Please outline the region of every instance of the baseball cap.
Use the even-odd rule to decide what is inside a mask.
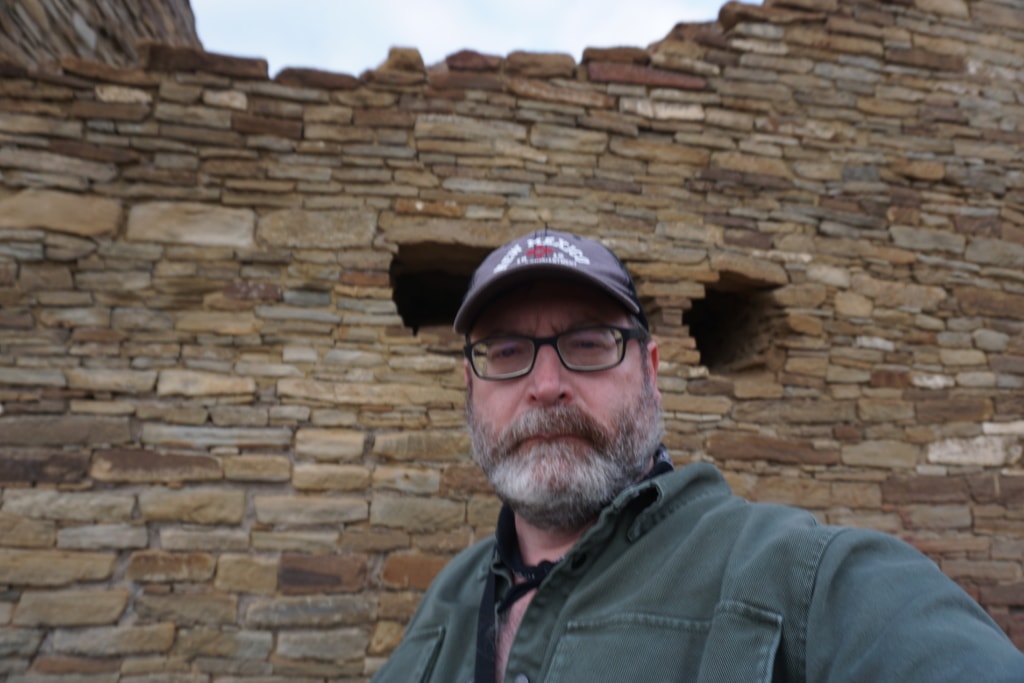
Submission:
[[[543,277],[574,280],[594,287],[609,295],[639,319],[645,330],[649,330],[648,321],[638,298],[633,280],[618,257],[608,248],[595,240],[570,233],[546,229],[521,236],[492,251],[475,271],[454,322],[455,333],[467,334],[487,303],[515,285]]]

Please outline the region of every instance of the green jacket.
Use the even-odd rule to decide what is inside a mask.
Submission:
[[[541,584],[528,607],[513,644],[504,681],[508,683],[683,682],[920,682],[950,681],[979,683],[1024,682],[1024,656],[980,607],[927,558],[902,541],[878,532],[822,526],[809,513],[788,507],[749,503],[733,495],[716,468],[701,462],[651,479],[624,491]],[[469,548],[454,559],[434,581],[408,627],[404,640],[373,679],[374,683],[470,683],[473,676],[478,611],[487,572],[495,567],[500,592],[511,580],[507,568],[496,565],[493,538]]]

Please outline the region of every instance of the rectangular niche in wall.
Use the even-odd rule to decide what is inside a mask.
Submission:
[[[400,244],[389,269],[393,298],[404,325],[416,334],[421,328],[435,326],[451,327],[473,272],[491,249],[424,241]]]

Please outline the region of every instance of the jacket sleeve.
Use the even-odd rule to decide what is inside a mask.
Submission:
[[[806,631],[805,654],[807,680],[817,682],[934,682],[1017,683],[1024,681],[1024,655],[971,597],[941,572],[934,562],[904,542],[882,533],[848,529],[835,533],[822,552],[810,602]]]

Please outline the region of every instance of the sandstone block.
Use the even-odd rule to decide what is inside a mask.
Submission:
[[[966,529],[971,527],[973,521],[970,505],[911,505],[900,508],[899,513],[904,522],[905,527],[912,529]]]
[[[180,490],[174,490],[159,488],[151,488],[139,493],[139,505],[143,518],[149,521],[169,521],[194,524],[220,524],[233,525],[241,522],[245,512],[245,494],[244,490],[195,488]]]
[[[866,398],[858,400],[857,410],[860,419],[869,422],[900,422],[913,420],[915,413],[913,404],[900,399]],[[872,375],[873,381],[876,376]]]
[[[440,489],[440,473],[434,470],[412,467],[401,467],[379,466],[374,470],[372,479],[374,487],[415,494],[436,494]]]
[[[5,146],[0,148],[0,166],[22,169],[26,171],[47,174],[78,176],[99,183],[106,183],[117,177],[118,171],[114,164],[85,160],[61,154],[31,149],[19,149]]]
[[[143,425],[141,441],[145,444],[154,446],[177,447],[185,448],[226,446],[239,448],[251,447],[288,446],[292,441],[292,431],[286,428],[245,428],[185,427],[148,423]]]
[[[228,208],[193,202],[160,202],[137,203],[129,212],[126,234],[126,239],[133,241],[165,243],[201,246],[219,246],[245,249],[254,247],[255,213],[249,208]]]
[[[255,551],[281,553],[287,552],[306,553],[330,553],[338,549],[338,531],[307,530],[292,528],[279,531],[252,531],[252,547]]]
[[[268,595],[274,594],[277,588],[278,563],[274,558],[242,554],[222,554],[218,560],[214,585],[217,590],[229,593],[244,593]]]
[[[103,197],[87,196],[53,190],[27,189],[0,199],[0,228],[11,229],[42,229],[86,237],[113,234],[118,229],[122,216],[121,202]]]
[[[298,525],[329,525],[336,526],[344,523],[364,520],[368,518],[368,504],[364,499],[354,497],[285,496],[257,495],[253,501],[257,520],[262,523],[269,524]]]
[[[874,306],[873,302],[867,297],[854,292],[838,292],[835,296],[834,302],[836,314],[842,317],[851,318],[870,318],[873,312]]]
[[[9,368],[3,366],[0,370],[0,384],[15,386],[60,387],[68,386],[64,371],[55,369]]]
[[[939,287],[929,286],[900,282],[888,282],[876,279],[866,275],[855,275],[852,281],[853,290],[873,301],[877,305],[893,308],[901,307],[916,310],[932,310],[947,298],[947,294],[945,290]]]
[[[505,67],[507,73],[521,76],[542,78],[559,77],[570,77],[574,74],[576,65],[575,60],[571,55],[562,53],[545,53],[521,51],[515,51],[506,56]]]
[[[389,588],[425,590],[440,571],[449,561],[451,557],[424,554],[416,552],[407,553],[392,553],[386,558],[382,571],[382,580]]]
[[[133,601],[136,613],[143,622],[172,622],[176,625],[217,624],[235,624],[238,604],[238,596],[209,592],[161,594],[142,594]]]
[[[271,212],[260,217],[256,231],[258,239],[272,247],[279,248],[339,249],[349,247],[363,246],[371,243],[377,224],[377,211],[362,210],[312,211],[294,209],[285,209]]]
[[[616,137],[611,138],[610,151],[617,155],[630,159],[638,159],[653,162],[699,166],[706,163],[710,155],[706,150],[680,144],[667,144],[645,139],[636,139]]]
[[[288,458],[275,456],[241,455],[224,459],[222,464],[224,479],[235,481],[255,481],[278,482],[288,481],[291,477],[291,462]]]
[[[147,71],[165,71],[169,72],[182,71],[197,71],[242,79],[252,79],[264,82],[268,77],[266,60],[237,57],[212,53],[191,47],[183,47],[146,41],[139,45],[141,56],[140,61]]]
[[[591,131],[544,124],[538,124],[533,127],[530,133],[530,143],[535,147],[543,149],[549,149],[572,152],[583,154],[597,154],[602,152],[608,147],[609,135],[602,131]]]
[[[148,543],[148,532],[144,526],[125,524],[106,524],[102,525],[74,526],[61,528],[57,535],[57,546],[62,549],[85,550],[118,549],[145,548]]]
[[[157,396],[164,396],[182,395],[187,396],[206,396],[250,394],[254,393],[256,387],[255,379],[202,371],[170,369],[160,371],[157,386]]]
[[[732,253],[725,252],[712,255],[711,262],[712,269],[723,274],[727,274],[731,279],[757,286],[779,286],[786,285],[789,279],[784,269],[778,264],[773,262]]]
[[[68,368],[64,372],[69,388],[103,392],[126,393],[143,393],[151,391],[156,383],[157,375],[155,371],[139,370],[120,370],[97,368]]]
[[[185,528],[169,526],[159,529],[160,547],[168,551],[197,552],[227,552],[244,550],[249,547],[249,532],[243,529],[210,527],[202,528],[193,527]]]
[[[55,544],[56,536],[56,526],[54,522],[35,519],[5,512],[0,512],[0,545],[5,547],[24,548],[49,548]]]
[[[125,443],[131,440],[128,418],[118,417],[96,417],[80,415],[60,415],[56,416],[21,416],[0,418],[0,430],[5,446],[36,446],[55,445],[66,446],[77,444],[96,446],[106,443],[113,444]]]
[[[362,465],[308,464],[296,464],[293,471],[292,484],[297,490],[313,490],[356,491],[365,489],[370,484],[370,471]]]
[[[370,522],[381,526],[400,528],[417,533],[430,532],[455,528],[465,523],[466,507],[464,503],[445,499],[433,498],[401,497],[390,495],[373,496],[370,508]]]
[[[706,79],[688,74],[672,71],[668,71],[639,65],[610,62],[592,62],[586,65],[588,78],[594,82],[602,82],[623,83],[653,87],[659,87],[686,90],[703,90],[706,86]]]
[[[738,421],[765,424],[786,424],[819,423],[832,424],[856,421],[856,408],[853,403],[846,401],[819,401],[799,399],[781,399],[773,401],[752,401],[736,404],[733,410],[733,417]]]
[[[666,412],[702,415],[717,415],[721,416],[727,414],[732,407],[732,403],[728,398],[719,396],[695,396],[687,394],[664,393],[661,404]]]
[[[40,630],[23,628],[2,628],[0,632],[0,654],[6,659],[11,659],[15,657],[30,658],[35,655],[44,636],[44,632]],[[7,669],[2,669],[6,673]]]
[[[539,80],[520,78],[511,78],[506,83],[507,89],[517,95],[534,100],[540,100],[600,109],[608,109],[613,103],[613,99],[604,93],[595,91],[569,87],[558,87]]]
[[[27,591],[23,593],[17,605],[13,621],[14,625],[27,626],[69,627],[114,624],[125,610],[129,596],[128,591],[123,589],[100,590]]]
[[[368,557],[361,555],[343,554],[319,555],[297,554],[286,554],[281,557],[278,573],[278,587],[285,595],[339,593],[356,593],[365,589],[368,572]]]
[[[207,456],[176,454],[137,449],[98,451],[93,458],[90,476],[99,481],[149,483],[161,483],[216,480],[221,478],[221,467],[219,459]]]
[[[279,396],[300,399],[306,399],[334,404],[362,406],[373,405],[385,405],[389,406],[406,405],[462,407],[464,399],[463,392],[458,390],[407,384],[370,384],[348,383],[343,385],[331,382],[294,378],[286,378],[279,381],[277,385]]]
[[[375,655],[386,655],[394,650],[400,643],[404,635],[404,624],[392,621],[380,621],[375,624],[372,632],[368,649],[368,654]]]
[[[0,113],[0,132],[17,135],[21,134],[53,136],[63,138],[80,138],[82,131],[82,122],[5,111]]]
[[[953,476],[930,476],[926,475],[909,477],[896,475],[888,478],[882,484],[882,492],[883,500],[887,503],[903,504],[910,503],[930,504],[943,503],[958,503],[963,504],[969,502],[969,494],[967,485],[963,477]]]
[[[927,448],[927,462],[937,464],[975,466],[1003,466],[1010,462],[1015,454],[1019,458],[1021,450],[1012,437],[996,436],[983,436],[970,439],[948,439],[929,444]]]
[[[724,461],[735,459],[747,460],[752,459],[795,464],[805,463],[822,464],[835,464],[839,462],[839,453],[831,449],[818,449],[810,442],[751,434],[718,431],[711,435],[707,445],[707,452],[717,459]]]
[[[778,503],[813,509],[827,508],[832,502],[832,494],[831,485],[827,482],[806,478],[798,478],[763,476],[758,478],[751,495],[757,501]]]
[[[915,408],[918,420],[923,423],[943,423],[964,421],[971,422],[980,422],[991,418],[993,409],[990,399],[979,397],[964,397],[958,398],[926,400],[917,402]]]
[[[0,583],[27,586],[60,586],[89,581],[103,581],[111,578],[116,564],[117,556],[112,553],[62,551],[54,550],[16,550],[0,548]]]
[[[42,309],[38,314],[39,321],[45,326],[63,328],[77,328],[81,327],[98,328],[104,328],[109,327],[110,309],[103,307],[72,307],[48,308]]]
[[[251,661],[261,661],[267,659],[273,649],[274,641],[274,633],[217,628],[205,626],[191,628],[179,628],[174,647],[175,653],[187,658],[199,657]]]
[[[349,461],[361,458],[367,437],[363,431],[344,429],[331,429],[301,428],[296,431],[295,440],[295,449],[296,455],[323,461]]]
[[[81,481],[88,472],[90,454],[86,451],[77,452],[61,450],[57,446],[53,450],[21,449],[14,450],[0,448],[0,482],[65,483]],[[0,431],[4,422],[0,419]]]
[[[904,442],[891,440],[877,440],[841,446],[841,460],[843,464],[851,466],[888,468],[892,469],[913,467],[918,464],[919,454],[918,447]]]
[[[369,619],[377,619],[376,601],[366,594],[338,594],[334,595],[262,598],[254,599],[245,611],[244,624],[248,627],[259,629],[274,629],[299,627],[312,628],[342,625],[363,624]]]
[[[250,312],[199,311],[191,310],[175,314],[174,328],[182,331],[199,333],[237,336],[255,334],[259,328],[259,323],[254,315]]]
[[[375,456],[402,461],[418,460],[423,461],[451,461],[466,457],[470,451],[470,442],[468,432],[461,430],[417,431],[379,434],[375,437],[372,451]]]
[[[315,661],[342,661],[364,657],[369,638],[366,629],[349,627],[339,629],[283,631],[279,633],[276,653],[279,657],[293,659],[311,659]]]
[[[774,158],[733,152],[717,152],[712,155],[712,164],[728,171],[751,174],[763,175],[784,178],[791,178],[793,174],[792,170],[786,161]]]
[[[64,492],[38,488],[40,489],[12,489],[5,492],[3,511],[34,518],[84,522],[126,522],[130,520],[135,503],[135,495],[127,492]]]
[[[207,128],[214,128],[225,129],[231,127],[231,113],[225,110],[216,109],[211,106],[196,105],[174,104],[167,102],[160,102],[154,114],[155,120]]]
[[[208,581],[213,575],[216,564],[215,556],[205,553],[197,553],[169,552],[161,550],[145,550],[131,554],[125,573],[126,579],[143,583],[196,582]]]
[[[164,623],[141,626],[121,626],[78,629],[59,629],[54,633],[53,644],[54,651],[59,653],[78,654],[93,656],[121,656],[168,652],[174,643],[175,627],[173,623]]]

